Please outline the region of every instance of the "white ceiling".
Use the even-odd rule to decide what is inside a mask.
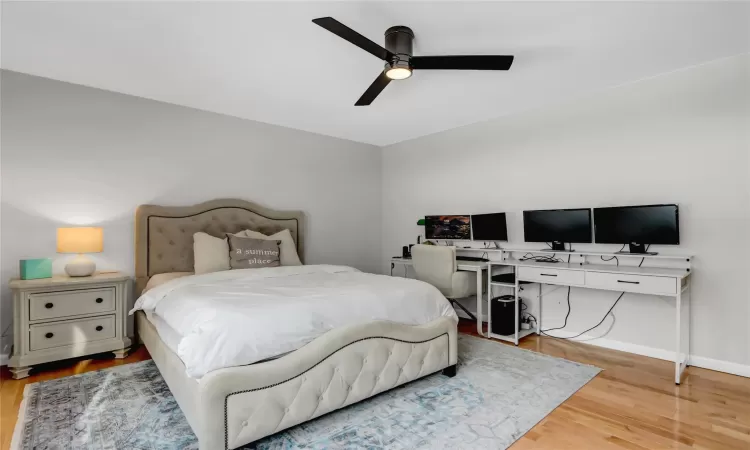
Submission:
[[[577,97],[587,93],[731,55],[750,52],[750,3],[725,3],[437,2],[301,3],[78,3],[2,2],[2,68],[362,142],[384,145]],[[407,25],[415,31],[415,54],[513,54],[517,57],[510,72],[464,72],[438,71],[416,72],[410,80],[391,83],[371,107],[352,106],[383,67],[378,59],[310,22],[321,15],[333,17],[382,45],[384,30],[393,25]]]

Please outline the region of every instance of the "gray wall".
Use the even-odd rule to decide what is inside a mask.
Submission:
[[[303,209],[309,216],[308,262],[347,264],[375,273],[389,270],[385,260],[422,231],[414,222],[426,214],[508,211],[510,240],[514,246],[524,246],[520,210],[672,202],[680,203],[682,246],[659,248],[659,252],[695,252],[693,331],[694,358],[721,369],[750,372],[750,289],[745,279],[750,271],[750,157],[750,55],[723,60],[598,93],[575,102],[455,129],[379,149],[375,147],[6,71],[2,71],[2,192],[1,325],[8,326],[10,306],[7,278],[17,275],[20,258],[54,257],[56,271],[61,271],[67,257],[55,254],[55,227],[71,224],[100,224],[105,231],[105,252],[96,256],[99,267],[133,272],[133,212],[138,203],[185,205],[217,197],[245,197],[278,209]],[[615,310],[616,322],[608,319],[594,342],[654,356],[668,356],[674,334],[672,302],[656,297],[626,295]],[[570,332],[580,331],[599,321],[614,299],[612,293],[573,289]],[[545,303],[545,319],[550,326],[559,325],[565,312],[564,293],[556,292]],[[617,250],[614,246],[582,245],[577,248]]]
[[[276,209],[298,209],[307,212],[308,227],[306,255],[308,263],[330,263],[350,265],[369,272],[380,269],[380,151],[378,147],[206,112],[2,70],[1,176],[2,180],[1,253],[0,323],[4,331],[11,321],[11,301],[7,280],[18,275],[18,259],[53,257],[55,270],[61,273],[68,255],[55,254],[56,227],[74,224],[95,224],[104,227],[104,253],[93,255],[99,268],[133,272],[134,210],[139,203],[186,205],[220,197],[236,197],[254,201]]]
[[[638,82],[553,107],[463,127],[385,147],[383,155],[383,261],[423,231],[415,226],[416,219],[427,214],[459,214],[508,211],[509,246],[540,248],[540,244],[524,244],[521,210],[530,209],[568,208],[665,203],[680,204],[681,246],[653,247],[661,253],[696,253],[693,289],[692,349],[696,359],[719,366],[726,361],[750,376],[750,299],[747,278],[750,273],[750,175],[748,163],[750,145],[750,56],[741,55]],[[664,298],[626,294],[615,310],[616,322],[610,317],[592,336],[607,338],[592,342],[657,356],[668,356],[675,338],[673,302]],[[611,306],[618,293],[572,289],[572,311],[567,332],[580,332],[596,324]],[[566,310],[565,289],[550,295],[543,311],[547,327],[561,326]],[[575,249],[617,251],[619,246],[577,243]]]

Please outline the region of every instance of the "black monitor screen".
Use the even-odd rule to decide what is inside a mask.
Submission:
[[[507,232],[506,217],[505,213],[492,213],[490,214],[480,214],[471,216],[472,239],[476,241],[507,241]]]
[[[591,209],[569,209],[567,210],[548,210],[524,211],[524,237],[526,242],[548,242],[587,243],[592,242],[591,219]]]
[[[443,215],[439,216],[425,216],[425,230],[427,239],[442,240],[470,240],[471,236],[470,221],[470,216],[466,215]]]
[[[596,243],[624,244],[628,243],[674,245],[679,245],[679,231],[678,208],[675,204],[667,205],[651,205],[620,207],[594,208],[595,237]]]

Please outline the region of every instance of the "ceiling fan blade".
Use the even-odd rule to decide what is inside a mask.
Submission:
[[[411,64],[414,69],[425,70],[435,70],[439,69],[450,70],[508,70],[511,66],[515,57],[511,55],[465,55],[463,56],[416,56],[411,58]]]
[[[385,72],[381,72],[379,76],[375,80],[367,89],[361,97],[357,101],[354,106],[365,106],[370,105],[389,83],[392,80],[386,76]]]
[[[312,22],[333,33],[368,52],[381,59],[389,62],[393,56],[391,52],[331,17],[323,17],[321,18],[313,19]]]

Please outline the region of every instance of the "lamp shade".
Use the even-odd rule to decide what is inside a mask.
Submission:
[[[57,228],[57,253],[97,253],[103,251],[103,232],[101,227],[72,227],[68,228]]]

